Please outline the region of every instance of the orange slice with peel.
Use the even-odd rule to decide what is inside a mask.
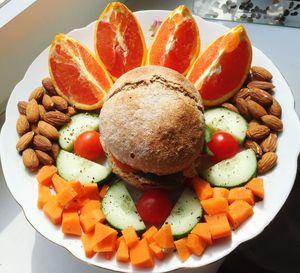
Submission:
[[[63,34],[58,34],[55,37],[51,45],[48,58],[49,72],[56,90],[58,94],[65,98],[69,103],[79,109],[88,110],[92,110],[100,108],[102,105],[107,92],[112,84],[110,77],[105,68],[94,56],[91,51],[75,39]]]
[[[200,48],[200,40],[198,27],[191,13],[187,7],[183,5],[181,5],[172,11],[166,19],[162,22],[153,39],[147,54],[147,64],[164,66],[175,70],[185,75],[188,70],[199,54]]]
[[[146,46],[144,36],[140,26],[136,18],[130,10],[123,4],[119,2],[113,2],[108,4],[100,16],[97,22],[95,31],[94,44],[96,55],[104,64],[114,80],[126,72],[134,68],[144,65],[146,54]]]
[[[246,31],[242,25],[238,25],[222,35],[212,42],[201,55],[197,59],[188,73],[187,77],[195,86],[199,91],[202,97],[204,105],[211,106],[217,105],[227,100],[237,92],[247,78],[252,60],[252,47],[248,37]]]

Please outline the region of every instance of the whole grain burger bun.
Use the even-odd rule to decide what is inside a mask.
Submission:
[[[143,173],[151,173],[157,175],[168,175],[180,172],[189,167],[197,159],[203,148],[204,123],[202,102],[199,93],[195,88],[184,76],[173,70],[158,66],[143,66],[130,71],[120,77],[112,87],[102,108],[100,115],[100,129],[101,139],[106,153],[120,161]]]

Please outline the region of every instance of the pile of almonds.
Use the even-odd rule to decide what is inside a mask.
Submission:
[[[42,86],[37,88],[32,91],[27,101],[19,101],[17,105],[20,115],[16,124],[16,130],[20,136],[16,146],[17,151],[21,153],[24,165],[30,170],[34,171],[38,169],[40,165],[50,165],[54,163],[59,151],[59,146],[56,141],[59,137],[59,128],[70,121],[70,116],[76,113],[76,109],[73,107],[68,105],[68,103],[65,99],[58,95],[50,78],[46,78],[42,80]]]
[[[273,96],[272,74],[263,67],[253,66],[250,71],[250,75],[245,83],[244,87],[237,92],[230,102],[223,103],[222,106],[241,114],[249,123],[247,132],[246,133],[246,140],[244,144],[245,148],[251,148],[255,152],[258,159],[258,174],[261,175],[272,169],[276,165],[277,159],[276,151],[277,143],[277,134],[283,130],[283,125],[281,119],[281,107],[277,100]]]

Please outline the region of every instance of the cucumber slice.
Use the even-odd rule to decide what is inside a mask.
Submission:
[[[247,121],[239,114],[235,112],[228,110],[229,109],[218,107],[220,108],[216,108],[205,111],[204,115],[205,121],[205,123],[213,132],[218,131],[223,131],[227,132],[231,134],[237,139],[239,143],[243,143],[246,136],[246,133],[248,125]]]
[[[166,220],[165,223],[169,223],[171,225],[172,233],[175,238],[179,238],[184,236],[190,232],[193,228],[200,220],[202,216],[202,208],[198,198],[194,191],[188,188],[185,188],[171,212],[171,213]]]
[[[201,175],[206,180],[211,184],[218,187],[224,187],[229,188],[238,186],[242,185],[251,179],[256,173],[257,166],[257,162],[255,154],[252,149],[248,149],[237,153],[234,157],[222,161],[203,171]]]
[[[97,114],[85,113],[80,113],[71,117],[71,121],[60,129],[59,134],[60,132],[60,136],[58,141],[61,148],[68,151],[72,151],[73,150],[74,142],[79,134],[85,131],[90,130],[98,130],[99,128],[99,118]]]
[[[138,213],[134,203],[126,187],[122,181],[115,181],[108,189],[101,203],[103,212],[106,218],[106,220],[110,225],[119,230],[122,230],[127,227],[132,226],[138,233],[143,231],[147,228]]]
[[[68,181],[73,180],[78,180],[82,183],[88,183],[93,182],[98,183],[105,180],[111,173],[111,169],[108,165],[104,166],[94,162],[78,156],[72,153],[62,150],[61,150],[58,155],[56,164],[59,175],[63,178]]]

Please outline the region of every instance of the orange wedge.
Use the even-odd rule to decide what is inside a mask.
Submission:
[[[50,49],[48,62],[49,66],[49,72],[57,92],[63,97],[72,105],[79,109],[88,110],[92,110],[100,108],[102,105],[107,92],[112,84],[110,77],[105,68],[94,56],[90,50],[76,40],[63,34],[58,34],[54,39],[51,45]]]
[[[98,58],[103,62],[111,76],[115,79],[119,77],[126,72],[132,69],[143,65],[146,57],[146,46],[142,30],[136,18],[130,10],[123,4],[119,2],[113,2],[108,4],[100,16],[96,25],[94,41],[95,51]]]
[[[199,91],[202,97],[204,105],[211,106],[217,105],[227,100],[237,92],[247,78],[252,60],[252,48],[248,37],[246,31],[242,25],[238,25],[222,35],[212,42],[198,58],[193,65],[190,71],[188,72],[187,77],[195,86]]]
[[[147,64],[164,66],[175,70],[185,75],[188,70],[199,54],[200,46],[200,39],[197,25],[191,13],[187,7],[183,5],[181,5],[171,12],[169,16],[163,21],[156,33],[149,48],[147,58]]]

